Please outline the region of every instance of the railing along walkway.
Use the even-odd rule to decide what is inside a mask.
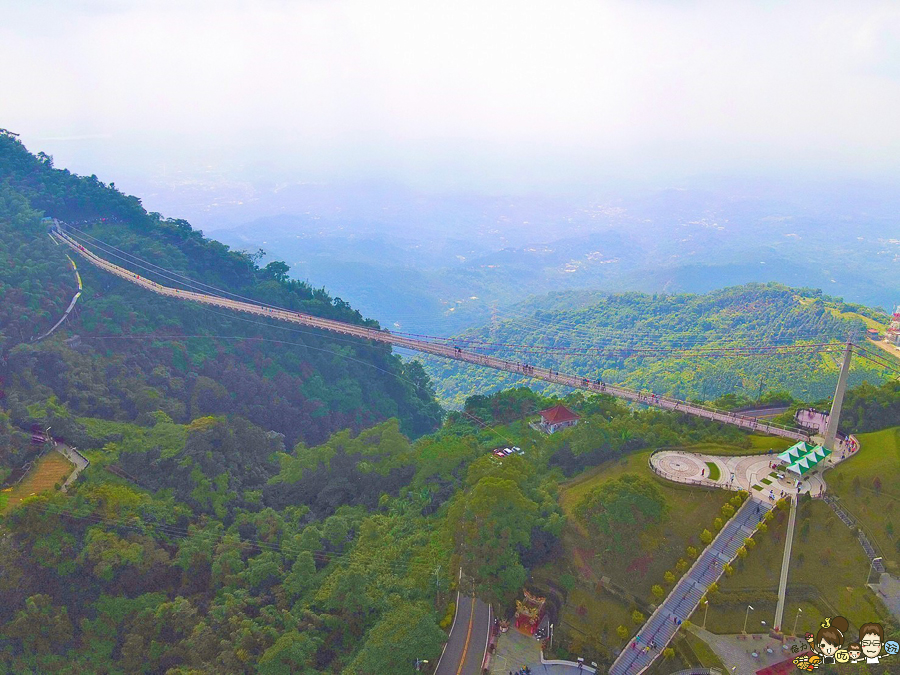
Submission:
[[[181,299],[290,322],[365,339],[390,344],[394,346],[514,373],[578,389],[608,394],[618,398],[667,410],[680,412],[754,431],[797,440],[809,440],[810,436],[802,431],[731,412],[717,410],[703,405],[634,390],[544,368],[473,352],[448,344],[442,344],[395,334],[382,329],[371,328],[282,309],[164,286],[109,262],[93,253],[62,231],[56,230],[55,235],[96,266],[112,274],[160,295]]]

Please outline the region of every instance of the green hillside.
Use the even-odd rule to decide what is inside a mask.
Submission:
[[[55,396],[64,411],[73,415],[142,422],[159,410],[180,423],[205,415],[236,414],[285,436],[288,443],[319,443],[336,431],[348,428],[357,431],[394,416],[399,419],[404,432],[414,437],[436,428],[441,415],[419,363],[403,363],[385,346],[308,330],[296,330],[150,294],[84,263],[79,265],[85,288],[70,325],[44,342],[29,342],[58,321],[75,291],[75,279],[63,250],[48,237],[41,215],[76,223],[80,235],[91,234],[116,247],[104,253],[120,263],[124,251],[228,292],[330,318],[373,326],[347,303],[307,284],[287,280],[279,262],[259,269],[250,256],[205,238],[185,222],[146,213],[137,198],[121,194],[111,185],[53,168],[47,156],[32,156],[14,137],[0,134],[0,299],[0,348],[6,407],[22,426],[35,420],[28,406]],[[57,431],[77,443],[81,435],[76,425],[64,421]],[[123,263],[146,275],[132,259]]]
[[[690,399],[713,400],[728,394],[755,400],[761,391],[786,391],[798,399],[815,400],[832,395],[840,356],[813,354],[735,356],[702,354],[699,350],[750,344],[783,345],[847,340],[848,336],[864,336],[868,322],[878,324],[887,318],[878,311],[856,305],[848,305],[811,289],[793,289],[777,284],[750,284],[702,294],[652,295],[638,293],[562,292],[527,300],[508,313],[516,318],[499,319],[489,325],[458,336],[476,346],[480,341],[511,346],[506,347],[478,346],[480,351],[609,382],[642,388]],[[546,385],[509,374],[431,357],[426,360],[426,370],[437,385],[439,399],[447,405],[459,407],[468,395],[527,385],[543,391],[556,392],[555,385]],[[609,348],[680,348],[688,351],[671,356],[635,353],[598,353],[592,349]],[[858,361],[851,372],[851,384],[882,381],[882,374]]]

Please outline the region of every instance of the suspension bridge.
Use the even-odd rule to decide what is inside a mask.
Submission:
[[[508,372],[577,389],[606,394],[631,402],[682,413],[752,431],[799,441],[812,441],[811,432],[762,420],[748,412],[741,414],[604,382],[474,351],[478,348],[495,347],[517,348],[524,353],[537,351],[533,346],[501,344],[462,338],[443,338],[396,332],[329,319],[266,304],[197,282],[177,273],[156,266],[94,239],[94,245],[107,255],[130,262],[159,276],[196,290],[167,286],[113,263],[88,249],[75,232],[67,233],[62,224],[53,229],[51,236],[73,249],[91,264],[111,274],[159,295],[287,322]],[[761,500],[751,497],[728,526],[711,544],[641,630],[640,635],[652,644],[666,645],[674,636],[681,622],[688,619],[708,584],[718,577],[720,567],[708,561],[732,560],[739,541],[751,531],[770,506]],[[833,450],[852,353],[896,372],[896,366],[880,355],[849,342],[782,346],[686,349],[595,348],[588,351],[629,354],[690,353],[717,354],[843,351],[837,387],[824,435],[824,444]],[[619,654],[609,673],[615,675],[639,675],[652,664],[660,651],[637,651],[636,642]],[[464,648],[457,673],[463,669],[465,657]],[[786,572],[785,563],[782,570],[782,597]],[[570,350],[550,350],[543,351],[569,354]]]
[[[467,340],[459,340],[465,347],[454,344],[453,338],[429,338],[363,326],[289,310],[248,299],[238,300],[211,293],[199,292],[166,286],[113,263],[98,255],[67,233],[58,228],[53,230],[53,236],[73,249],[91,264],[111,274],[159,295],[283,321],[367,340],[389,344],[393,346],[508,372],[577,389],[606,394],[628,401],[735,426],[746,430],[796,440],[810,441],[811,435],[807,431],[759,419],[749,415],[720,410],[701,404],[654,393],[641,391],[547,368],[473,351]],[[793,349],[820,350],[823,345],[804,345]],[[763,348],[776,351],[779,347]]]

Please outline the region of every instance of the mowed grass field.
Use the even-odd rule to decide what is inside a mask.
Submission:
[[[791,631],[796,618],[798,605],[802,610],[797,630],[811,630],[827,616],[841,614],[857,627],[866,622],[888,620],[873,592],[865,586],[869,569],[868,560],[856,537],[824,501],[814,500],[801,505],[798,512],[782,629]],[[754,538],[758,543],[742,562],[739,558],[734,564],[735,571],[732,577],[723,576],[720,582],[721,593],[712,595],[706,629],[723,634],[739,633],[742,629],[747,604],[753,605],[747,632],[768,632],[761,623],[764,619],[770,628],[773,621],[787,525],[787,512],[776,511],[776,516],[766,533],[758,532]],[[701,607],[691,619],[701,625],[704,612]]]
[[[53,489],[57,483],[63,483],[74,469],[74,465],[56,451],[51,451],[44,454],[18,484],[9,490],[1,493],[6,499],[0,502],[0,513],[4,513],[18,505],[21,501],[29,496]]]
[[[900,491],[900,426],[878,432],[859,435],[860,450],[826,474],[829,490],[838,496],[843,507],[858,520],[883,557],[887,570],[896,574],[900,569]]]
[[[647,450],[630,455],[624,459],[608,462],[589,470],[560,486],[560,503],[568,518],[563,535],[565,554],[558,562],[535,571],[535,578],[556,579],[564,573],[574,575],[578,586],[568,593],[567,602],[562,611],[562,618],[580,642],[619,646],[626,642],[615,633],[616,626],[625,625],[632,633],[638,628],[631,620],[633,604],[602,589],[602,577],[648,603],[654,600],[650,588],[657,583],[670,589],[664,580],[664,571],[673,569],[680,558],[687,559],[686,548],[689,543],[702,550],[699,535],[704,528],[710,528],[721,507],[734,493],[675,484],[657,477],[647,466],[651,451]],[[625,474],[634,474],[654,481],[665,499],[668,510],[659,524],[623,538],[619,550],[587,531],[573,514],[577,504],[593,489]]]

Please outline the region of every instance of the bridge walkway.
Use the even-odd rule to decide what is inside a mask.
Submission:
[[[55,230],[54,235],[96,266],[112,274],[160,295],[276,319],[369,340],[390,344],[394,346],[514,373],[578,389],[607,394],[632,402],[683,413],[739,427],[749,431],[806,441],[810,440],[809,433],[733,412],[723,411],[669,397],[639,391],[590,379],[470,351],[450,344],[439,343],[392,333],[383,329],[377,329],[268,306],[163,286],[103,259],[60,230]]]

